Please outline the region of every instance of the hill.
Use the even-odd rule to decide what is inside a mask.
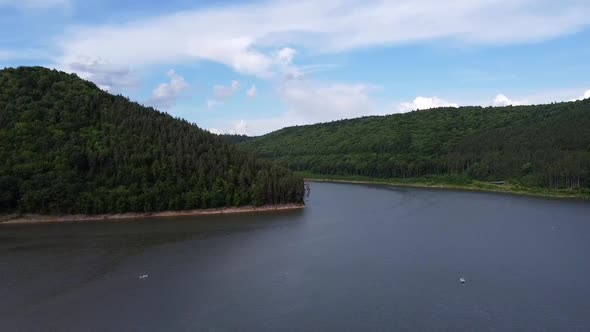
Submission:
[[[234,134],[220,134],[219,136],[223,138],[226,142],[234,144],[236,144],[243,143],[253,138],[251,136]]]
[[[220,138],[188,122],[100,90],[94,84],[65,73],[38,67],[23,67],[0,70],[0,196],[0,213],[12,212],[50,214],[87,214],[160,211],[303,202],[304,189],[302,178],[284,168],[237,149]]]
[[[445,177],[449,181],[469,182],[473,180],[486,181],[505,181],[532,188],[573,189],[590,188],[590,100],[530,106],[441,108],[384,116],[375,116],[304,126],[291,127],[245,141],[242,145],[248,150],[256,152],[261,156],[278,161],[287,167],[314,177],[341,176],[383,179],[390,178],[404,179]]]

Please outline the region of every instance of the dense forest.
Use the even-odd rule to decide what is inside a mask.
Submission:
[[[38,67],[22,67],[15,69],[3,69],[0,73],[0,212],[41,213],[45,214],[78,213],[92,214],[103,213],[140,212],[303,202],[304,186],[302,178],[284,168],[239,150],[219,137],[201,129],[195,125],[130,101],[125,97],[111,95],[74,75]]]
[[[243,143],[253,138],[251,136],[234,134],[220,134],[220,135],[225,141],[230,143],[235,144]]]
[[[412,178],[439,175],[455,174],[472,179],[484,181],[511,181],[527,187],[564,188],[590,188],[590,100],[579,101],[530,106],[441,108],[394,115],[366,117],[305,126],[290,127],[262,136],[246,140],[241,144],[248,150],[255,151],[261,156],[278,161],[293,170],[304,171],[319,175],[335,175],[364,176],[378,178]]]

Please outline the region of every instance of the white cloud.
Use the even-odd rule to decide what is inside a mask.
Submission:
[[[273,75],[277,48],[287,45],[293,45],[315,52],[332,52],[384,45],[392,45],[435,40],[450,40],[454,42],[473,44],[497,44],[518,43],[545,40],[577,31],[590,23],[590,1],[564,0],[557,6],[553,0],[457,0],[452,2],[435,0],[403,0],[395,1],[373,0],[319,1],[311,0],[291,1],[281,0],[213,7],[186,11],[117,24],[74,26],[59,38],[60,63],[66,64],[81,56],[98,56],[113,64],[138,67],[156,64],[186,62],[202,59],[225,64],[240,73],[268,77]],[[290,62],[295,53],[294,48],[283,48],[278,53],[279,61]]]
[[[247,135],[261,135],[290,126],[312,124],[349,118],[355,118],[365,116],[380,115],[441,107],[459,107],[459,105],[503,106],[514,105],[527,105],[533,102],[540,104],[563,100],[567,100],[567,96],[572,94],[572,90],[556,91],[544,91],[534,95],[527,95],[527,99],[513,100],[501,94],[495,97],[494,102],[484,101],[467,101],[463,100],[459,103],[450,102],[444,99],[436,97],[417,97],[411,102],[402,103],[392,106],[389,102],[384,102],[373,94],[381,88],[365,84],[319,84],[308,81],[286,81],[278,92],[280,97],[287,107],[283,113],[265,117],[253,118],[242,120],[247,128]],[[219,128],[228,128],[222,132],[236,133],[236,122],[228,121],[224,123],[218,123]],[[585,94],[576,100],[590,97],[590,89]]]
[[[275,62],[277,63],[277,71],[281,73],[282,77],[285,81],[294,80],[300,80],[307,79],[309,75],[318,72],[328,70],[335,67],[335,65],[329,64],[319,64],[300,66],[294,64],[294,59],[297,52],[295,49],[286,47],[278,51],[275,58]]]
[[[220,127],[230,128],[226,132],[235,133],[245,133],[251,135],[260,135],[289,126],[315,123],[369,115],[384,114],[386,108],[370,95],[380,88],[364,84],[321,84],[304,81],[289,81],[279,88],[278,93],[280,98],[287,106],[286,110],[281,114],[269,117],[244,119],[237,123],[228,122]]]
[[[531,104],[526,100],[514,100],[509,98],[503,94],[498,94],[494,99],[492,102],[492,106],[497,107],[508,106],[513,105],[511,106],[526,105]]]
[[[570,100],[571,101],[577,101],[586,99],[590,98],[590,90],[587,90],[583,95],[577,98]]]
[[[363,84],[335,84],[321,85],[308,82],[294,82],[284,85],[280,91],[281,98],[287,105],[292,114],[312,122],[329,121],[339,119],[355,117],[371,114],[377,112],[375,103],[370,96],[370,92],[376,89],[375,87]]]
[[[246,135],[248,132],[248,127],[247,123],[243,120],[240,120],[238,123],[234,124],[233,133],[239,135]]]
[[[213,98],[207,101],[207,107],[211,109],[223,105],[227,101],[232,98],[235,93],[239,90],[241,86],[238,81],[234,80],[228,86],[220,85],[215,85],[213,88]]]
[[[239,82],[234,80],[229,86],[217,85],[216,84],[213,88],[213,94],[216,100],[227,100],[231,98],[234,94],[240,87],[240,86]]]
[[[222,103],[219,102],[215,100],[211,99],[206,101],[208,102],[206,103],[207,107],[207,108],[211,109],[216,107],[222,104]]]
[[[112,64],[99,57],[90,57],[82,56],[67,64],[65,68],[60,68],[66,71],[77,73],[81,78],[89,80],[97,84],[101,89],[113,92],[119,92],[123,89],[137,86],[138,82],[133,71],[127,67],[115,65]]]
[[[256,97],[257,93],[257,90],[255,85],[252,85],[248,90],[246,94],[247,94],[248,97],[252,98]]]
[[[155,106],[160,107],[165,109],[174,106],[176,103],[177,99],[181,97],[183,92],[189,88],[190,86],[186,80],[181,76],[174,72],[172,69],[167,72],[167,76],[171,79],[168,83],[162,83],[157,86],[153,91],[152,96],[149,103]]]
[[[286,80],[295,80],[304,78],[305,74],[296,66],[293,63],[294,58],[296,53],[297,53],[295,49],[286,47],[279,50],[276,55],[275,60],[278,65],[278,69],[281,73],[285,81]]]
[[[290,65],[293,61],[296,51],[295,49],[287,47],[280,49],[277,54],[277,60],[280,64],[285,65]]]
[[[422,97],[420,96],[415,98],[413,102],[404,102],[399,104],[399,110],[402,112],[406,112],[415,110],[419,110],[435,108],[442,107],[458,107],[458,104],[449,102],[443,99],[436,97]]]
[[[223,130],[216,128],[211,128],[210,127],[209,132],[220,135],[221,134],[242,135],[247,135],[248,133],[248,125],[245,120],[241,120],[237,122],[232,124],[231,129],[227,130]]]

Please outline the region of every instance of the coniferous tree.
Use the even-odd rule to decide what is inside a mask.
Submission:
[[[100,90],[94,84],[65,73],[37,67],[0,70],[0,212],[16,211],[38,213],[84,213],[88,214],[132,212],[147,212],[232,206],[290,203],[302,203],[304,194],[303,180],[287,169],[256,157],[229,144],[219,137],[201,129],[195,125],[148,107],[144,107],[121,96],[114,96]],[[272,187],[271,191],[255,191],[251,188],[263,188]]]
[[[256,152],[260,156],[277,161],[290,169],[324,175],[364,176],[380,178],[410,178],[450,174],[485,181],[509,180],[530,187],[569,188],[590,188],[590,99],[579,101],[530,106],[441,108],[384,116],[375,116],[304,126],[290,127],[262,136],[242,140],[241,146],[246,150]]]

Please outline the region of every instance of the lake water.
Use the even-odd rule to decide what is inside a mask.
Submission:
[[[590,331],[590,203],[561,201],[493,194],[341,184],[311,183],[311,197],[305,210],[252,215],[215,216],[72,224],[1,226],[0,233],[0,330],[7,331],[359,331]]]

